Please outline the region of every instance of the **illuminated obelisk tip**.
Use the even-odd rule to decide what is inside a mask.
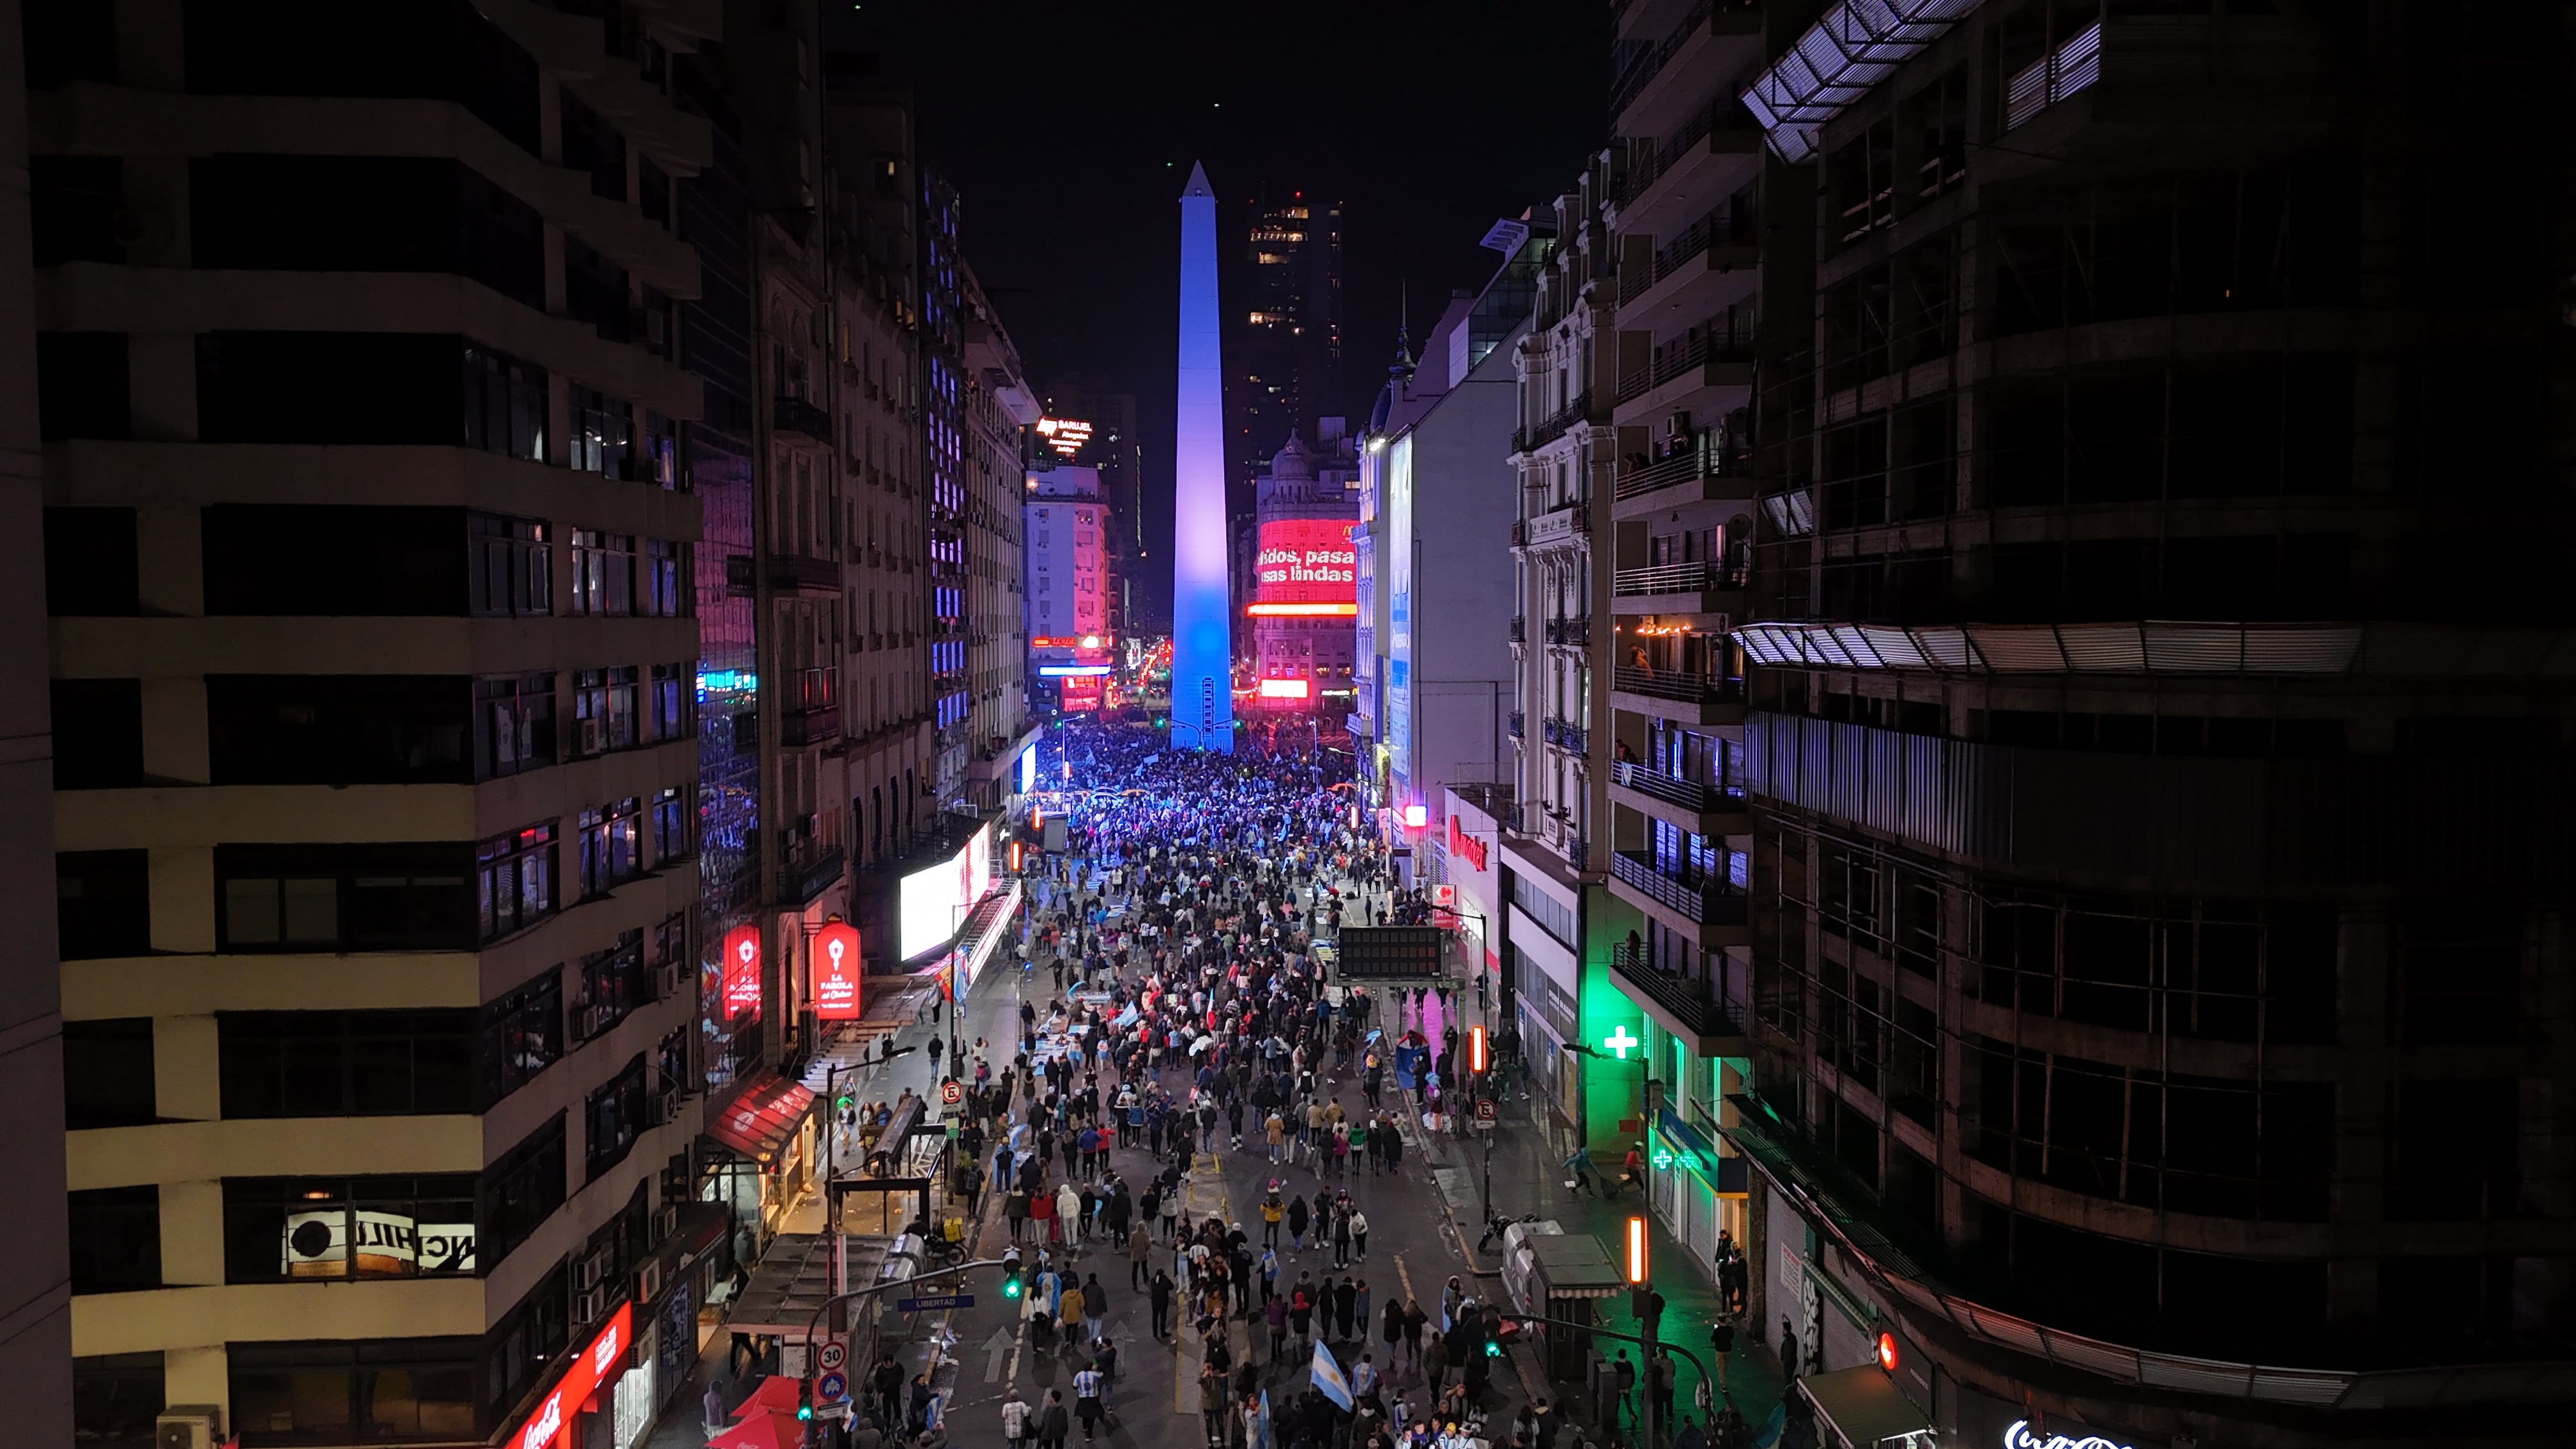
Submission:
[[[1176,477],[1170,742],[1174,747],[1232,752],[1234,740],[1231,674],[1231,607],[1226,532],[1226,496],[1215,199],[1202,165],[1194,164],[1181,204],[1175,460]]]

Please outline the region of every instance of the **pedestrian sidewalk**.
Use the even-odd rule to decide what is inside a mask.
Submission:
[[[1484,1220],[1483,1182],[1494,1183],[1495,1209],[1515,1220],[1525,1214],[1557,1222],[1568,1234],[1591,1234],[1617,1259],[1630,1216],[1647,1219],[1654,1284],[1665,1300],[1659,1338],[1707,1363],[1712,1355],[1708,1329],[1720,1316],[1717,1286],[1698,1260],[1666,1230],[1636,1189],[1608,1197],[1569,1192],[1556,1139],[1542,1109],[1525,1096],[1504,1105],[1502,1120],[1483,1142],[1421,1131],[1418,1112],[1410,1123],[1412,1140],[1426,1158],[1459,1232],[1461,1246],[1490,1296],[1502,1298],[1498,1253],[1476,1252]],[[1739,1322],[1732,1354],[1722,1370],[1723,1396],[1756,1431],[1782,1400],[1782,1380],[1774,1346],[1754,1341],[1750,1322]],[[1602,1325],[1612,1331],[1643,1336],[1625,1295],[1596,1303]],[[1684,1360],[1676,1388],[1675,1411],[1705,1428],[1709,1417],[1695,1408],[1696,1375]],[[1556,1383],[1550,1396],[1571,1417],[1591,1422],[1582,1384]],[[1605,1360],[1625,1346],[1633,1362],[1641,1356],[1636,1346],[1601,1338],[1598,1351]],[[1524,1375],[1535,1382],[1541,1377],[1536,1352],[1521,1349]]]

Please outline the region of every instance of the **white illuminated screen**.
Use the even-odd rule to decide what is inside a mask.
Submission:
[[[1035,745],[1031,745],[1021,756],[1019,762],[1019,788],[1024,794],[1034,789],[1037,766],[1037,754]]]
[[[907,960],[944,946],[963,922],[965,911],[984,896],[991,884],[991,826],[985,826],[955,855],[941,863],[903,877],[899,887],[900,953]]]

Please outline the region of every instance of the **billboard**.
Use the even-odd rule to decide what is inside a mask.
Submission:
[[[967,911],[984,896],[991,884],[991,825],[982,826],[960,851],[949,860],[903,877],[899,885],[900,955],[907,961],[945,946],[955,934]]]
[[[733,928],[724,939],[723,996],[725,1015],[729,1018],[759,1013],[761,1003],[760,934],[758,924],[746,923]]]
[[[862,1015],[861,981],[864,973],[860,935],[854,927],[836,919],[821,929],[814,939],[812,970],[814,1015],[821,1020],[856,1020]]]
[[[1294,519],[1262,523],[1258,529],[1257,603],[1261,605],[1298,604],[1356,605],[1356,551],[1351,537],[1355,524],[1348,520]]]

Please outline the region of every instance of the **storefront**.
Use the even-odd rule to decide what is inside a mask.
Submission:
[[[772,1076],[760,1079],[708,1114],[704,1136],[723,1151],[711,1154],[701,1184],[700,1198],[730,1207],[737,1231],[736,1253],[746,1261],[757,1259],[811,1179],[815,1136],[811,1110],[816,1094],[799,1083]]]
[[[612,1443],[617,1392],[626,1378],[643,1375],[647,1397],[654,1367],[649,1361],[637,1366],[634,1353],[635,1306],[628,1302],[617,1307],[577,1353],[569,1357],[560,1379],[538,1399],[530,1413],[503,1442],[506,1449],[627,1449],[623,1440]]]
[[[1570,1119],[1580,1110],[1582,1057],[1567,1048],[1580,1037],[1576,996],[1559,982],[1540,961],[1540,954],[1521,947],[1517,928],[1510,949],[1515,1003],[1514,1023],[1518,1028],[1531,1091]]]
[[[1654,1209],[1676,1239],[1691,1251],[1703,1272],[1714,1276],[1721,1238],[1743,1245],[1747,1203],[1747,1162],[1741,1157],[1723,1155],[1715,1142],[1667,1107],[1656,1114],[1650,1146],[1649,1173]]]

